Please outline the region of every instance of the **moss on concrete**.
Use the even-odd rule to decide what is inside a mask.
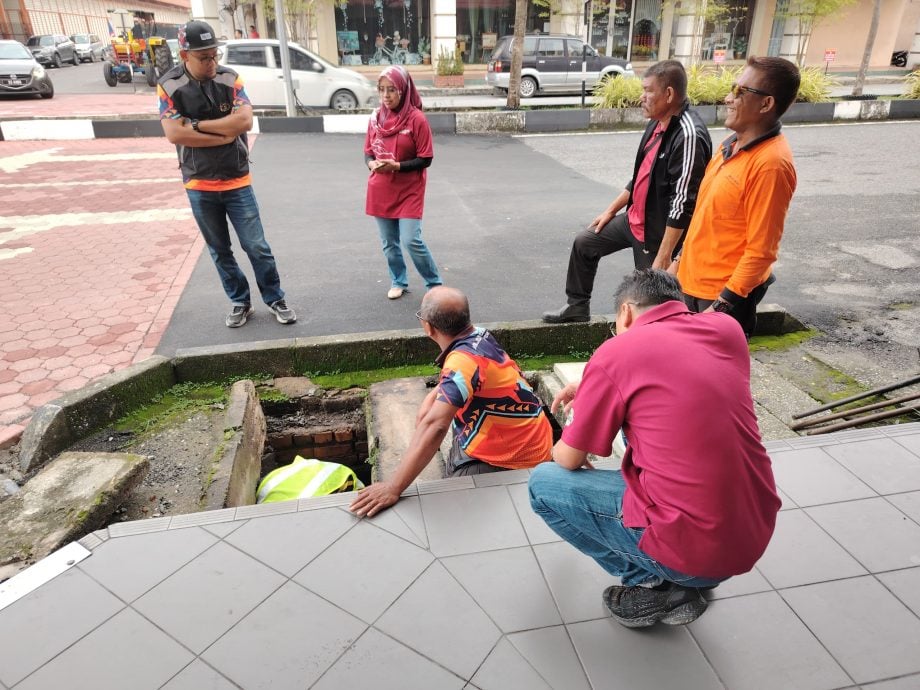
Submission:
[[[810,339],[820,335],[820,331],[813,328],[803,331],[797,331],[780,335],[758,336],[752,337],[749,342],[749,351],[752,353],[763,351],[770,351],[785,350],[793,348]]]

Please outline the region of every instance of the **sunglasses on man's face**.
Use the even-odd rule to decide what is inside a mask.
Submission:
[[[730,87],[730,92],[735,99],[741,98],[742,95],[746,92],[766,97],[768,96],[772,97],[772,95],[762,90],[751,87],[743,86],[736,83]]]

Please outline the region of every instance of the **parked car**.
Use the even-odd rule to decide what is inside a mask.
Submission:
[[[529,98],[540,92],[580,92],[582,79],[582,62],[583,50],[586,56],[586,71],[584,79],[589,90],[603,80],[620,76],[634,76],[632,65],[626,60],[599,55],[595,49],[577,37],[558,34],[528,35],[524,37],[523,59],[519,92],[522,97]],[[499,39],[488,63],[486,78],[487,83],[504,91],[508,91],[511,65],[511,51],[514,37],[509,35]]]
[[[179,47],[178,39],[167,39],[166,42],[170,48],[174,66],[180,64]]]
[[[70,38],[74,45],[79,61],[85,61],[94,62],[96,59],[103,60],[105,45],[96,34],[72,34]]]
[[[53,84],[44,67],[37,62],[31,52],[21,43],[11,40],[0,40],[0,95],[39,95],[43,98],[51,99],[54,94]]]
[[[370,80],[355,71],[332,64],[295,43],[288,43],[295,95],[300,104],[306,107],[325,108],[347,111],[365,107],[372,107],[376,102],[376,87]],[[285,102],[279,42],[271,39],[234,39],[226,42],[219,61],[239,73],[243,79],[246,91],[253,105],[257,107],[284,108]]]
[[[37,35],[29,38],[26,45],[31,51],[36,60],[41,64],[60,68],[65,61],[77,66],[79,59],[74,44],[67,36],[58,34],[50,34],[46,35]]]

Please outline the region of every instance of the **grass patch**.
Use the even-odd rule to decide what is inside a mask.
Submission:
[[[911,309],[914,307],[914,303],[910,302],[899,302],[888,305],[888,309],[898,311],[902,311]]]
[[[760,336],[755,336],[750,339],[749,344],[749,350],[751,353],[767,351],[777,351],[790,349],[820,334],[817,329],[811,328],[804,331],[797,331],[780,335]]]
[[[168,424],[181,414],[212,408],[226,403],[230,388],[235,381],[245,379],[253,380],[257,386],[269,379],[265,377],[241,376],[219,382],[189,383],[178,384],[154,398],[150,402],[118,420],[114,426],[116,431],[131,432],[137,435],[160,429]]]

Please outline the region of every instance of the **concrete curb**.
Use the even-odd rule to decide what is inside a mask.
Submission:
[[[85,387],[38,408],[24,431],[20,451],[20,463],[23,473],[34,469],[83,438],[113,422],[178,383],[218,381],[231,377],[274,376],[300,376],[309,371],[353,371],[433,362],[438,353],[435,344],[414,329],[266,341],[208,347],[180,349],[172,359],[156,356],[117,372],[106,375]],[[480,324],[491,331],[512,357],[593,352],[610,334],[610,320],[597,315],[589,323],[545,324],[541,320]],[[806,328],[777,304],[759,307],[757,335],[776,335]]]
[[[449,112],[428,112],[427,116],[434,132],[438,134],[507,134],[599,130],[612,130],[645,126],[646,120],[638,108],[603,110],[573,108],[549,109],[506,111],[500,110]],[[84,140],[88,139],[163,136],[158,120],[128,115],[123,119],[40,119],[0,121],[0,140],[11,141],[42,140]],[[892,100],[844,101],[824,103],[797,103],[792,105],[783,118],[783,123],[828,122],[843,120],[920,119],[920,100]],[[256,116],[252,133],[341,133],[362,134],[366,132],[369,113],[349,115],[334,114],[291,118]],[[715,125],[724,121],[724,106],[698,106],[706,125]]]

